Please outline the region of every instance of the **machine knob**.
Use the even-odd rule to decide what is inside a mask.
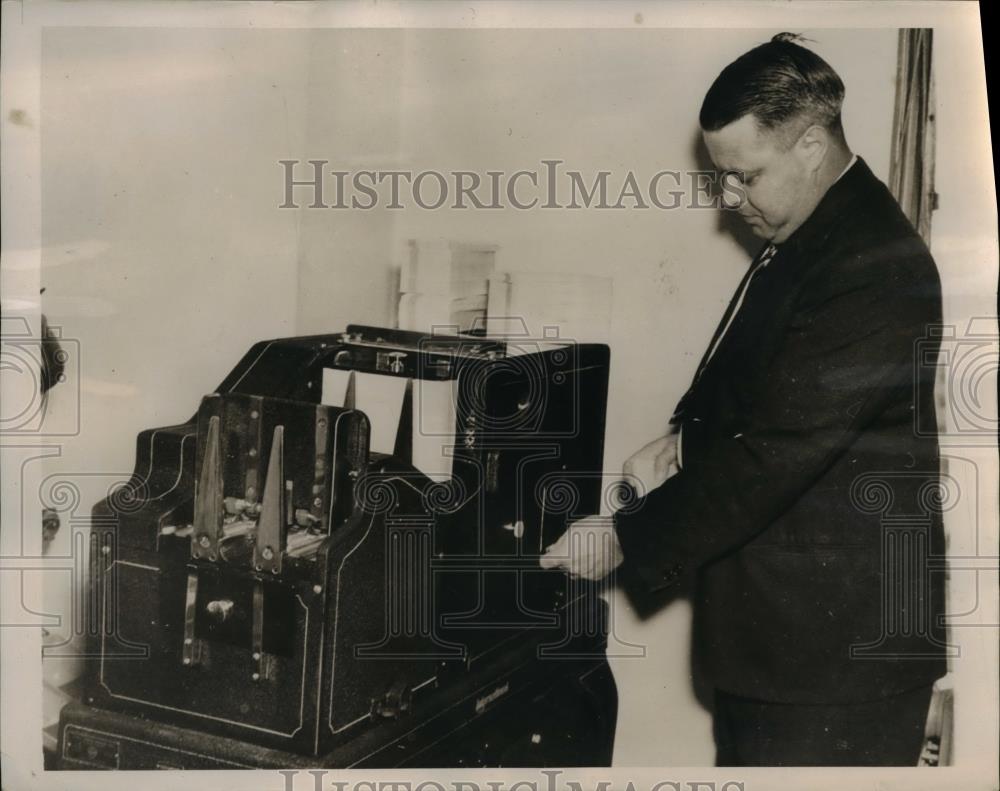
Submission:
[[[381,700],[375,702],[373,707],[375,711],[384,718],[394,719],[406,713],[410,707],[412,691],[409,685],[405,681],[397,680],[388,689]]]
[[[228,618],[233,610],[234,604],[232,600],[224,599],[214,600],[207,603],[206,608],[207,613],[215,620],[219,623],[225,622]]]
[[[402,373],[404,368],[403,361],[406,356],[405,352],[396,351],[389,354],[390,360],[389,367],[391,372],[397,374]]]

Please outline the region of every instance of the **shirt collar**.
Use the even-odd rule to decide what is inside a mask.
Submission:
[[[856,154],[853,154],[851,158],[845,167],[838,176],[833,183],[835,183],[841,179],[844,175],[856,162],[858,158]]]

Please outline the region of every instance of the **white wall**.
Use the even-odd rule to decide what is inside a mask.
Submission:
[[[404,71],[404,32],[391,30],[323,30],[309,32],[307,42],[306,114],[298,119],[305,136],[305,147],[295,158],[329,160],[328,170],[393,169],[400,157],[400,86]],[[393,212],[380,206],[368,211],[302,208],[300,212],[297,331],[302,334],[336,332],[351,322],[386,324],[390,319]],[[295,201],[302,204],[310,199],[311,189],[297,191]],[[307,166],[296,171],[296,178],[311,178],[314,172]],[[331,188],[324,196],[327,203],[336,202]]]
[[[301,152],[305,98],[305,59],[300,35],[275,30],[262,35],[238,30],[48,29],[43,35],[42,105],[43,261],[44,308],[50,320],[81,341],[86,359],[84,389],[88,428],[106,427],[105,419],[116,416],[125,435],[131,427],[187,419],[201,394],[211,389],[251,342],[263,336],[293,332],[297,240],[294,214],[274,210],[281,196],[275,162],[290,151]],[[134,396],[118,404],[115,394]]]

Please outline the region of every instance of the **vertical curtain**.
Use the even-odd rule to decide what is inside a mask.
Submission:
[[[932,29],[900,29],[898,40],[897,80],[889,179],[889,187],[907,216],[928,245],[930,244],[931,214],[935,207],[934,176],[934,145],[935,141],[934,106],[934,91],[932,69]]]
[[[935,110],[932,65],[932,29],[900,29],[898,39],[897,79],[889,178],[889,186],[904,212],[923,239],[930,247],[931,215],[936,206],[934,179]],[[952,764],[952,743],[954,712],[954,701],[950,674],[936,683],[925,728],[924,747],[917,765],[925,766],[947,766]],[[945,417],[947,413],[942,382],[945,370],[939,366],[936,391],[939,431],[946,430]],[[947,459],[942,457],[942,472],[947,472]]]

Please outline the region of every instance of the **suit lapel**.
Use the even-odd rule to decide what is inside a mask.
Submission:
[[[829,189],[808,219],[780,247],[768,268],[783,271],[785,281],[790,277],[794,280],[802,275],[814,257],[811,252],[824,245],[833,229],[844,216],[852,211],[862,210],[858,203],[878,181],[862,158],[858,157],[853,166]],[[678,404],[671,422],[680,420],[696,398],[700,383],[711,377],[705,375],[723,356],[721,346],[714,354],[710,354],[726,329],[739,301],[740,296],[755,271],[757,263],[769,246],[764,244],[741,280],[700,361],[691,385]],[[773,294],[776,299],[784,295]],[[785,291],[779,284],[777,289]]]

